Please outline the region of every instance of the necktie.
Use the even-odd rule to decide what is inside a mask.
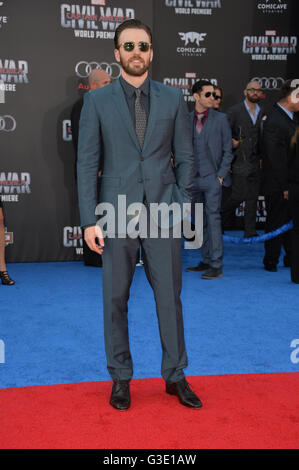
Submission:
[[[203,125],[202,120],[204,116],[204,114],[198,114],[197,116],[197,120],[196,127],[198,134],[200,134],[203,128]]]
[[[143,147],[144,139],[146,130],[146,126],[147,122],[145,110],[143,108],[141,104],[141,91],[140,89],[136,89],[135,94],[136,92],[135,109],[135,128],[137,137],[141,148]]]

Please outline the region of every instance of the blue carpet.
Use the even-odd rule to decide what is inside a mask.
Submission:
[[[290,359],[291,351],[290,344],[293,339],[299,338],[299,286],[290,281],[290,270],[280,265],[277,273],[266,272],[263,268],[262,261],[264,249],[263,244],[249,245],[237,245],[225,243],[224,278],[210,281],[202,280],[199,273],[184,273],[182,298],[184,311],[185,335],[190,365],[185,370],[186,376],[276,372],[299,372],[299,364],[293,364]],[[109,380],[104,351],[101,293],[101,269],[84,266],[81,262],[46,263],[10,264],[8,270],[17,283],[12,287],[0,286],[1,311],[0,322],[0,339],[5,343],[5,363],[0,364],[0,388],[88,381]],[[161,349],[153,296],[142,267],[137,266],[129,302],[129,320],[131,351],[134,363],[134,378],[160,377]],[[199,257],[198,251],[183,249],[183,267],[197,264]]]

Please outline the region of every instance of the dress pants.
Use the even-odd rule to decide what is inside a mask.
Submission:
[[[267,215],[265,227],[265,233],[268,233],[279,228],[289,222],[291,218],[289,207],[289,201],[284,199],[282,191],[279,191],[265,197]],[[291,232],[289,231],[265,242],[265,255],[263,261],[265,265],[278,265],[282,245],[284,248],[288,262],[291,258]]]
[[[222,268],[223,248],[221,218],[221,213],[222,187],[215,173],[204,177],[197,177],[195,180],[192,199],[194,203],[203,203],[203,242],[201,250],[203,262],[214,268]]]
[[[245,200],[244,221],[244,231],[245,236],[253,235],[256,231],[257,202],[260,190],[261,180],[261,172],[259,170],[246,176],[235,174],[232,175],[231,195],[225,199],[222,208],[223,227],[229,226],[229,219],[233,210],[234,210]]]
[[[293,222],[292,239],[291,262],[291,278],[294,283],[299,283],[299,184],[291,183],[289,189],[289,200],[290,210]]]
[[[136,265],[136,257],[141,244],[145,270],[148,280],[154,291],[162,349],[162,377],[168,382],[176,382],[184,378],[183,368],[187,367],[187,357],[185,347],[181,300],[180,298],[182,279],[181,254],[181,238],[158,239],[144,238],[128,238],[106,238],[103,254],[103,288],[105,345],[108,370],[113,379],[130,380],[133,374],[133,367],[129,344],[128,323],[128,305],[129,293]],[[140,316],[144,306],[140,303]],[[143,355],[148,355],[146,348]]]

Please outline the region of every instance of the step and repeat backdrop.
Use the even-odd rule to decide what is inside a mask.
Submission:
[[[252,79],[259,79],[264,90],[263,103],[266,109],[275,102],[278,90],[285,79],[298,76],[298,27],[298,0],[75,0],[69,3],[58,0],[4,0],[0,2],[0,195],[4,208],[6,232],[6,261],[39,261],[78,260],[82,258],[82,235],[78,210],[75,171],[75,154],[72,138],[70,116],[73,105],[88,89],[87,77],[93,68],[104,69],[115,81],[120,75],[120,68],[113,55],[115,28],[126,19],[137,18],[151,26],[154,36],[154,59],[151,70],[151,77],[167,85],[180,88],[190,109],[194,106],[191,91],[193,83],[203,77],[222,87],[224,91],[223,111],[242,100],[244,87]],[[266,214],[262,195],[257,206],[258,223],[264,223]],[[241,223],[243,209],[242,204],[236,212],[236,224]]]

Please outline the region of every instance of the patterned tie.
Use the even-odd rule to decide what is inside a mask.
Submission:
[[[198,114],[197,116],[197,120],[196,127],[198,134],[200,134],[203,128],[203,125],[202,120],[204,116],[204,114]]]
[[[140,88],[135,90],[136,95],[135,106],[135,125],[136,133],[141,149],[143,146],[146,129],[146,126],[147,122],[145,110],[143,108],[141,104],[141,92]]]

